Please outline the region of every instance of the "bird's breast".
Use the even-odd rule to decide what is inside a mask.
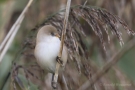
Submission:
[[[55,71],[56,63],[56,58],[58,55],[60,47],[60,40],[57,38],[53,38],[47,41],[42,42],[38,42],[36,45],[35,52],[35,56],[39,65],[44,69],[48,70],[48,71],[53,73]]]

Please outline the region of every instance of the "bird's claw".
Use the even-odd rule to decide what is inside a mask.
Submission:
[[[59,56],[57,56],[56,61],[62,66],[64,66],[63,62]]]
[[[52,80],[52,84],[51,82],[53,89],[57,89],[58,87],[57,86],[57,82],[53,81]]]

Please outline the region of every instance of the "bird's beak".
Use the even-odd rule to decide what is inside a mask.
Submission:
[[[55,34],[56,37],[60,38],[60,35],[59,34]]]

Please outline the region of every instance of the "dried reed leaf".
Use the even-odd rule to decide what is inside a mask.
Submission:
[[[10,45],[13,41],[15,36],[18,31],[23,20],[25,16],[25,14],[33,1],[34,0],[30,0],[26,6],[21,14],[17,20],[9,31],[9,32],[3,41],[0,46],[0,62],[1,62],[8,49],[10,46]]]
[[[115,36],[116,36],[122,46],[123,43],[121,31],[118,28],[118,24],[122,25],[127,32],[127,33],[132,34],[133,34],[134,36],[135,32],[129,28],[128,27],[126,23],[118,17],[114,15],[103,9],[94,7],[86,6],[77,5],[79,6],[71,7],[69,18],[69,21],[67,26],[67,30],[64,42],[68,49],[69,57],[69,63],[70,61],[70,60],[74,60],[76,64],[78,71],[81,72],[81,69],[84,68],[83,74],[86,74],[88,79],[90,79],[90,74],[87,69],[88,65],[85,65],[84,61],[88,61],[88,59],[86,57],[86,53],[87,49],[88,49],[86,45],[83,41],[82,37],[86,37],[87,35],[85,32],[85,30],[82,25],[81,19],[85,20],[90,26],[97,37],[99,37],[100,40],[104,50],[105,52],[105,41],[104,34],[106,34],[109,43],[110,39],[110,32],[113,32]],[[44,26],[45,25],[50,24],[56,27],[60,35],[61,35],[63,27],[63,17],[59,14],[58,13],[50,17],[46,20],[40,25],[36,27],[32,30],[31,29],[31,33],[36,33],[40,27]],[[29,36],[30,40],[33,40],[34,38]],[[32,44],[27,46],[25,47],[30,47]],[[33,35],[35,37],[36,34],[30,34]],[[103,31],[103,28],[105,30]],[[87,73],[84,73],[85,72]]]

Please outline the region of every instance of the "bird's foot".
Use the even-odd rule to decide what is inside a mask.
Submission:
[[[51,84],[53,88],[53,89],[57,89],[58,87],[57,86],[57,82],[53,81],[52,80]]]
[[[59,56],[57,56],[56,61],[62,66],[64,66],[63,62]]]

